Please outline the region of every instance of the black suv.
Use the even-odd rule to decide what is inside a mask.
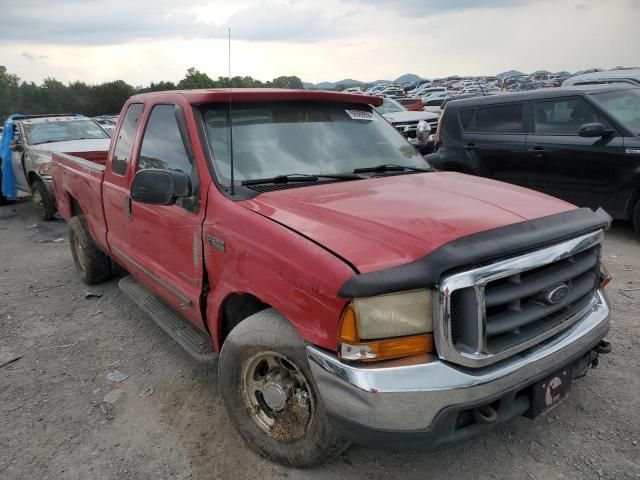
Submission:
[[[436,135],[436,152],[426,157],[434,168],[464,172],[517,184],[559,197],[579,206],[604,207],[615,219],[632,219],[636,231],[640,232],[640,88],[621,84],[608,84],[570,87],[472,98],[447,102]]]

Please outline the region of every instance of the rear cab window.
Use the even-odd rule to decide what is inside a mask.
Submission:
[[[124,175],[131,156],[133,144],[144,107],[143,104],[135,103],[137,104],[130,104],[128,107],[118,134],[111,163],[111,168],[112,172],[118,175]]]

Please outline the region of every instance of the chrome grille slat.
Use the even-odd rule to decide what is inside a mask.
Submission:
[[[566,261],[549,267],[541,271],[527,276],[526,282],[518,283],[506,283],[492,288],[486,292],[485,297],[486,306],[489,307],[507,303],[523,297],[529,296],[549,288],[556,284],[565,282],[573,278],[594,268],[598,262],[598,258],[597,251],[593,250],[591,251],[583,252],[573,257],[573,262]]]
[[[441,279],[434,305],[434,331],[439,357],[469,367],[482,367],[499,361],[529,348],[563,331],[583,317],[596,302],[601,248],[603,232],[599,230],[554,245],[469,270],[451,274]],[[564,297],[550,298],[551,293],[559,286],[568,291]]]
[[[518,311],[509,310],[494,316],[487,318],[486,333],[489,338],[524,326],[531,323],[542,319],[570,305],[586,295],[593,295],[594,291],[594,287],[597,277],[594,273],[589,272],[581,276],[562,302],[552,305],[547,305],[541,302],[530,301]]]

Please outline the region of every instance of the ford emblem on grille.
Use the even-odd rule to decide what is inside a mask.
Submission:
[[[567,296],[569,292],[569,288],[566,284],[562,284],[550,290],[545,293],[544,298],[547,303],[552,305],[558,303]]]

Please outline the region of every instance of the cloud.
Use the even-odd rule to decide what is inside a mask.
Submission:
[[[227,24],[232,26],[233,73],[267,80],[280,75],[296,75],[308,82],[353,78],[363,80],[397,77],[410,71],[428,78],[457,74],[470,75],[492,74],[511,69],[529,72],[542,68],[552,71],[576,71],[596,66],[637,65],[637,51],[632,48],[611,48],[611,45],[639,45],[640,35],[636,25],[640,0],[620,0],[615,9],[601,0],[539,0],[526,3],[502,0],[437,2],[426,0],[185,0],[67,0],[53,4],[50,0],[4,1],[0,18],[0,58],[9,71],[31,82],[53,77],[66,81],[102,82],[121,78],[134,85],[143,85],[153,81],[182,79],[187,68],[194,66],[214,77],[227,74]],[[46,61],[33,61],[23,52],[35,58],[43,54],[49,57]],[[576,10],[577,5],[584,5],[588,8]]]
[[[403,16],[420,17],[436,15],[453,11],[495,8],[507,8],[521,6],[527,4],[531,0],[484,0],[480,1],[476,0],[348,0],[351,2],[382,7],[389,10],[392,10]]]
[[[0,42],[60,45],[116,45],[139,40],[227,38],[227,26],[232,26],[232,36],[236,39],[252,41],[282,41],[309,42],[340,35],[339,31],[328,17],[313,3],[307,6],[283,0],[276,0],[247,3],[241,1],[230,15],[224,17],[217,15],[210,19],[201,18],[192,10],[203,2],[190,2],[191,10],[185,10],[183,0],[141,0],[124,2],[120,0],[84,1],[74,0],[53,4],[47,0],[26,0],[5,5],[0,20]]]
[[[32,61],[45,60],[49,59],[50,58],[46,55],[41,55],[30,53],[26,51],[21,54],[21,57],[25,58]]]
[[[288,41],[305,42],[316,41],[341,36],[344,32],[317,6],[306,7],[295,4],[289,4],[282,2],[263,2],[239,11],[230,16],[226,23],[232,28],[232,36],[243,40],[254,41]]]

